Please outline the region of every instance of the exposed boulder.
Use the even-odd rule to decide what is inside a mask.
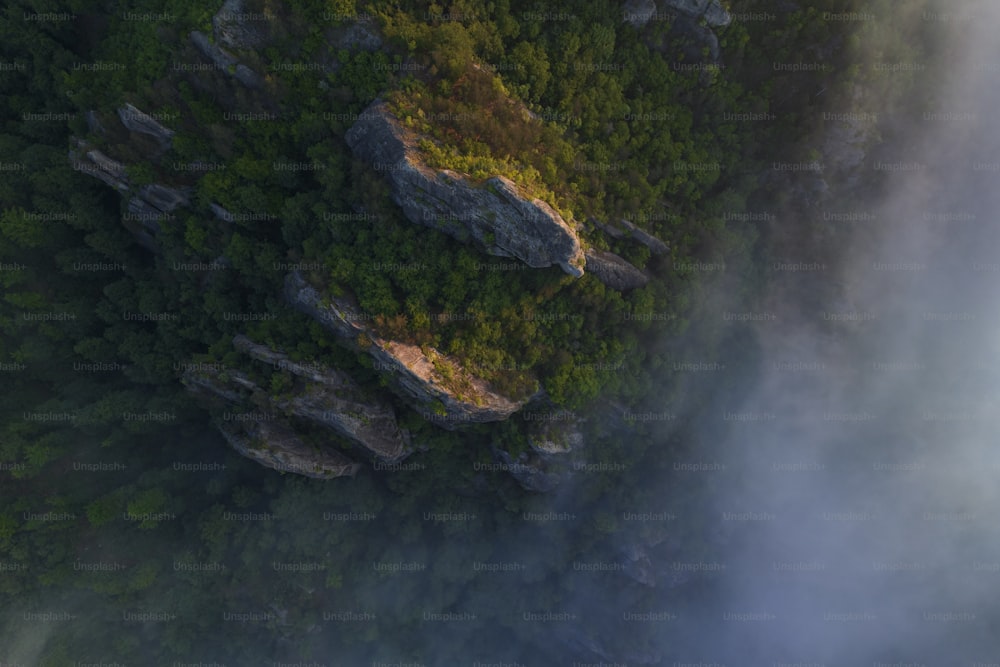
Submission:
[[[256,11],[244,0],[226,0],[221,8],[212,19],[213,34],[217,42],[228,48],[249,50],[265,48],[272,40],[271,22],[276,20],[275,16],[266,11]]]
[[[91,149],[85,141],[77,139],[76,144],[79,150],[70,150],[70,158],[73,169],[97,178],[106,184],[124,193],[129,191],[130,187],[124,164],[112,159],[97,149]]]
[[[190,390],[203,395],[213,395],[235,405],[264,404],[269,410],[304,419],[329,429],[346,438],[366,455],[387,463],[398,462],[410,454],[409,434],[399,429],[392,408],[364,390],[346,375],[328,367],[292,362],[286,355],[255,343],[244,336],[234,338],[234,346],[248,355],[301,377],[303,381],[281,395],[275,395],[258,385],[245,374],[236,370],[221,371],[211,367],[186,371],[181,381]]]
[[[216,397],[233,404],[242,404],[247,398],[246,392],[259,389],[259,387],[241,372],[228,370],[224,371],[217,369],[215,364],[200,364],[198,370],[190,369],[186,370],[181,378],[182,384],[193,393],[211,398]]]
[[[96,134],[102,133],[104,132],[104,128],[99,119],[96,110],[90,110],[85,113],[85,118],[89,132]]]
[[[584,437],[580,428],[582,419],[568,410],[560,410],[553,413],[551,419],[541,422],[539,426],[528,433],[528,442],[532,450],[543,458],[548,458],[565,455],[580,448],[584,443]]]
[[[492,177],[479,187],[466,177],[448,170],[435,170],[426,165],[417,147],[420,137],[400,123],[383,102],[377,101],[364,111],[344,137],[357,157],[370,164],[387,178],[392,188],[393,198],[410,221],[442,231],[463,242],[473,243],[489,254],[517,258],[535,269],[558,264],[568,275],[582,276],[585,262],[578,235],[551,206],[538,199],[527,199],[513,182],[502,176]]]
[[[216,218],[224,222],[231,223],[234,221],[234,217],[232,213],[220,205],[214,202],[209,205],[210,210],[214,214]]]
[[[139,188],[138,197],[163,213],[170,213],[178,208],[190,205],[191,188],[178,189],[154,183]]]
[[[140,110],[131,104],[127,104],[123,107],[118,109],[118,116],[124,126],[130,131],[153,137],[160,145],[162,149],[170,148],[175,132],[163,126],[152,116]]]
[[[370,30],[362,22],[351,22],[345,26],[332,29],[329,35],[328,41],[335,49],[375,51],[382,47],[382,39]]]
[[[626,0],[622,8],[624,21],[636,28],[640,28],[646,25],[651,19],[657,10],[654,0]]]
[[[158,211],[162,214],[169,213],[180,207],[190,205],[191,188],[174,188],[155,183],[135,188],[130,181],[124,164],[110,158],[99,150],[90,148],[85,141],[77,139],[76,143],[79,149],[70,152],[70,159],[74,169],[95,177],[124,194],[134,194],[133,199],[139,199],[142,203],[130,204],[130,208]]]
[[[412,452],[408,433],[399,429],[394,412],[390,406],[365,391],[350,377],[332,368],[316,364],[305,364],[293,361],[286,355],[254,342],[245,336],[239,335],[232,340],[235,348],[253,358],[289,372],[307,381],[302,389],[297,389],[287,397],[270,397],[271,402],[283,411],[328,427],[361,446],[379,460],[389,463],[399,462]]]
[[[586,255],[586,270],[591,273],[604,284],[619,291],[634,289],[646,285],[650,278],[643,272],[622,258],[611,252],[596,250],[587,250]]]
[[[510,453],[493,445],[492,450],[494,457],[513,478],[526,490],[541,493],[551,492],[561,482],[561,476],[556,473],[547,471],[544,464],[539,457],[523,452],[515,459]]]
[[[708,62],[718,65],[721,55],[719,40],[713,29],[729,25],[733,19],[718,0],[654,0],[626,0],[623,5],[623,21],[640,31],[652,23],[667,23],[670,27],[670,42],[681,42],[686,63],[696,63],[703,60],[702,51],[707,48],[709,53]],[[662,40],[657,37],[646,43],[652,48],[663,50]],[[702,80],[708,82],[708,72],[702,71]]]
[[[646,246],[655,255],[661,255],[666,254],[669,250],[669,246],[662,240],[646,232],[627,220],[622,219],[619,224],[627,233],[629,238]]]
[[[710,27],[725,27],[733,20],[731,16],[718,0],[626,0],[623,4],[623,19],[633,27],[642,28],[655,18],[661,19],[679,15],[689,19],[704,20]]]
[[[704,59],[702,53],[707,47],[708,51],[707,63],[718,64],[721,56],[721,50],[718,38],[711,28],[700,23],[698,19],[683,14],[676,17],[672,23],[670,35],[672,39],[684,45],[685,61],[696,63]],[[705,80],[708,73],[703,70],[701,79]]]
[[[133,236],[139,244],[153,252],[159,252],[157,237],[161,230],[160,221],[168,217],[168,215],[157,209],[148,202],[138,197],[133,197],[128,200],[126,213],[122,216],[122,223]]]
[[[616,225],[605,223],[595,219],[591,219],[592,223],[600,230],[614,239],[634,241],[645,246],[655,255],[665,255],[669,250],[668,244],[657,237],[643,230],[629,221],[623,219]]]
[[[217,421],[216,425],[230,446],[240,454],[265,466],[279,471],[293,473],[313,478],[326,479],[345,476],[353,477],[361,466],[333,450],[311,446],[305,442],[286,424],[279,422],[240,422],[234,423]]]
[[[191,41],[200,52],[221,70],[231,75],[248,88],[255,89],[262,87],[263,81],[259,75],[243,64],[234,56],[217,45],[212,43],[208,37],[199,31],[191,31],[190,36]]]
[[[494,391],[486,381],[474,376],[456,362],[432,348],[425,348],[398,341],[384,340],[364,324],[365,317],[344,299],[333,297],[325,299],[296,271],[286,277],[285,298],[293,307],[317,320],[340,339],[341,343],[350,348],[370,354],[374,360],[376,370],[386,374],[394,391],[410,403],[429,421],[449,430],[463,424],[502,421],[525,405],[530,399],[513,400]]]
[[[710,27],[723,27],[731,24],[732,18],[718,0],[660,0],[666,10],[673,10],[692,18],[703,19]]]
[[[84,140],[76,139],[77,150],[70,151],[70,159],[74,169],[95,177],[117,190],[124,196],[128,196],[127,211],[123,216],[122,223],[134,236],[141,245],[154,252],[159,251],[156,237],[160,230],[160,221],[168,219],[175,209],[190,205],[191,188],[173,188],[159,184],[151,184],[135,188],[128,178],[125,165],[92,148]]]
[[[325,71],[336,72],[342,65],[340,59],[343,51],[352,52],[364,51],[373,52],[380,50],[383,45],[383,41],[370,18],[365,15],[357,17],[341,17],[341,23],[327,29],[324,34],[324,39],[326,46],[317,56]],[[323,80],[320,87],[326,87],[327,83]]]

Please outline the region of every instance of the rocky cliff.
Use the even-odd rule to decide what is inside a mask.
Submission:
[[[623,5],[623,14],[626,21],[636,27],[643,27],[652,19],[664,16],[681,16],[698,20],[704,20],[710,27],[725,27],[733,19],[718,0],[627,0]]]
[[[313,363],[301,363],[290,360],[285,354],[254,342],[243,335],[234,337],[234,347],[250,357],[291,373],[297,379],[290,390],[277,394],[267,391],[237,369],[221,371],[209,366],[187,371],[181,381],[193,392],[215,396],[235,406],[263,406],[271,413],[300,418],[329,429],[348,440],[365,456],[386,463],[396,463],[411,453],[409,434],[399,428],[392,408],[370,392],[366,391],[347,375],[332,368]]]
[[[310,445],[297,435],[287,424],[279,422],[228,422],[216,421],[216,426],[233,449],[242,455],[272,469],[320,479],[327,479],[344,476],[353,477],[361,466],[333,450]]]
[[[448,170],[435,170],[426,165],[417,149],[419,137],[400,123],[383,102],[376,100],[347,132],[345,139],[355,154],[385,176],[392,186],[393,198],[412,222],[440,230],[463,242],[473,243],[489,254],[516,258],[537,269],[558,264],[568,275],[582,276],[585,260],[579,239],[574,229],[548,204],[538,199],[527,199],[514,183],[502,176],[492,177],[479,187],[462,175]]]
[[[304,418],[329,428],[362,447],[375,458],[387,463],[396,463],[412,453],[409,434],[398,426],[394,412],[391,407],[372,393],[365,390],[346,374],[329,367],[313,363],[301,363],[293,361],[284,354],[255,343],[245,336],[235,336],[233,343],[235,348],[255,359],[291,373],[302,380],[287,396],[271,396],[270,401],[285,413]]]
[[[488,383],[470,373],[454,360],[431,348],[383,339],[364,323],[366,318],[345,299],[324,297],[297,272],[292,272],[286,278],[285,298],[292,306],[320,322],[346,345],[372,355],[375,370],[386,374],[394,391],[412,405],[428,420],[444,428],[451,430],[462,424],[501,421],[508,418],[526,404],[531,397],[516,400],[495,392]]]
[[[669,250],[669,246],[662,240],[646,232],[627,220],[622,220],[616,225],[593,219],[590,221],[599,229],[613,238],[621,240],[630,240],[644,245],[655,255],[665,255]]]
[[[257,90],[263,86],[263,80],[258,74],[242,63],[232,54],[211,42],[206,35],[198,31],[192,31],[189,36],[192,43],[197,49],[221,71],[229,73],[232,77],[248,88]]]
[[[557,265],[577,278],[588,268],[595,277],[617,289],[629,289],[646,283],[645,274],[611,252],[584,252],[577,230],[546,202],[526,196],[515,183],[499,175],[479,184],[460,174],[427,167],[416,150],[417,137],[400,125],[383,104],[375,102],[348,132],[347,141],[355,153],[389,178],[397,202],[410,220],[444,231],[491,254],[516,258],[535,268]],[[312,470],[320,478],[354,473],[353,462],[310,441],[313,425],[329,429],[353,445],[364,458],[393,464],[412,452],[408,433],[399,428],[393,409],[339,371],[291,361],[287,355],[237,335],[233,346],[250,357],[292,374],[294,387],[279,395],[240,372],[187,374],[182,380],[191,390],[219,399],[235,410],[258,404],[278,416],[276,421],[250,425],[219,424],[230,444],[265,465],[284,471]],[[191,169],[172,175],[165,165],[177,134],[187,126],[177,114],[150,113],[128,102],[114,112],[88,112],[89,137],[76,138],[69,157],[74,167],[117,190],[127,203],[121,221],[143,247],[161,253],[161,226],[185,208],[204,215],[207,225],[215,218],[230,224],[235,215],[215,202],[196,202],[192,197],[203,170]],[[430,422],[449,430],[468,424],[504,421],[542,393],[537,384],[533,395],[507,396],[452,358],[432,348],[381,338],[348,300],[327,300],[295,273],[286,280],[285,300],[324,324],[344,347],[369,354],[390,388]],[[272,85],[261,77],[260,51],[281,41],[284,29],[279,22],[259,18],[268,14],[249,10],[246,0],[228,0],[212,21],[212,35],[192,31],[180,54],[192,67],[161,82],[164,86],[186,83],[199,93],[217,92],[220,105],[238,111],[277,111]],[[327,48],[316,55],[328,72],[337,69],[344,50],[373,50],[382,44],[377,34],[360,22],[342,22],[325,30]],[[530,471],[531,463],[522,472],[547,487],[546,478]],[[158,183],[139,178],[138,174],[159,173]],[[530,453],[533,461],[541,459],[538,451]]]
[[[702,60],[702,49],[707,48],[710,62],[718,65],[721,55],[719,41],[714,29],[725,27],[731,23],[732,17],[718,0],[626,0],[622,6],[623,21],[640,30],[659,22],[668,22],[671,27],[670,35],[681,42],[688,41],[690,46],[685,49],[685,61],[694,62]]]
[[[122,196],[127,198],[127,210],[121,221],[141,245],[152,251],[158,251],[157,235],[160,230],[160,222],[171,217],[175,209],[190,205],[191,188],[174,188],[159,184],[134,185],[127,174],[125,165],[109,157],[83,140],[76,139],[76,148],[70,151],[69,157],[74,169],[98,179],[119,191]]]
[[[587,250],[586,255],[586,270],[592,274],[604,284],[619,291],[623,291],[644,286],[649,282],[649,276],[622,258],[611,252],[596,250]]]

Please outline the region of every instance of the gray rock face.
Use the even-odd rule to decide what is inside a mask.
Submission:
[[[629,221],[623,219],[616,225],[605,223],[592,219],[593,224],[602,231],[613,238],[621,240],[629,240],[640,243],[650,249],[651,253],[655,255],[663,255],[669,251],[669,246],[662,240],[646,232]]]
[[[201,371],[196,371],[187,370],[181,378],[182,384],[191,392],[200,396],[217,397],[233,404],[239,404],[245,400],[244,390],[251,390],[257,386],[241,374],[229,378],[229,383],[221,380],[218,373]]]
[[[502,421],[525,405],[531,398],[515,401],[493,391],[485,381],[472,375],[452,360],[435,350],[397,341],[383,340],[363,324],[365,318],[343,299],[324,299],[315,288],[308,284],[299,272],[292,272],[286,277],[285,298],[292,306],[320,322],[349,348],[366,352],[374,359],[376,369],[388,375],[391,389],[412,405],[428,420],[450,431],[463,424]]]
[[[640,30],[652,21],[670,22],[671,28],[671,37],[690,40],[690,46],[684,50],[686,61],[695,62],[702,59],[702,49],[707,48],[709,52],[709,62],[718,64],[721,56],[721,51],[718,39],[712,29],[729,25],[733,19],[718,0],[625,0],[622,11],[623,21]],[[709,77],[703,72],[701,79],[707,83]]]
[[[625,0],[622,9],[624,21],[637,28],[641,28],[648,24],[654,17],[663,18],[668,18],[671,13],[695,19],[704,19],[707,24],[712,27],[723,27],[729,25],[732,18],[718,0]]]
[[[554,414],[552,419],[542,422],[540,426],[528,435],[528,442],[532,450],[544,459],[549,459],[559,456],[563,456],[581,447],[584,443],[584,437],[580,429],[582,419],[570,411],[561,410]]]
[[[619,291],[633,289],[644,286],[650,280],[647,275],[619,256],[609,252],[597,250],[587,250],[586,255],[586,269],[606,285]]]
[[[156,236],[160,230],[160,221],[168,218],[175,209],[189,205],[191,193],[190,188],[177,189],[157,184],[146,185],[136,189],[129,180],[125,165],[108,157],[99,150],[91,149],[85,141],[77,139],[76,143],[79,150],[70,151],[70,159],[74,169],[95,177],[117,190],[124,196],[129,196],[126,213],[122,220],[123,225],[132,233],[141,245],[154,252],[158,251]]]
[[[331,30],[330,44],[337,49],[375,51],[381,48],[383,40],[360,22],[353,22],[342,28]]]
[[[175,209],[189,205],[191,192],[189,188],[177,189],[157,184],[150,184],[139,189],[137,194],[129,199],[127,204],[128,212],[122,219],[122,223],[133,235],[140,244],[154,252],[160,252],[157,237],[161,229],[160,222],[173,217],[172,213]]]
[[[666,254],[669,250],[669,246],[660,239],[642,230],[632,223],[626,220],[621,220],[619,224],[627,233],[629,238],[644,245],[649,248],[653,255],[661,255]]]
[[[70,159],[74,169],[95,177],[122,193],[134,193],[134,197],[142,201],[134,205],[137,210],[141,209],[146,210],[152,209],[161,213],[169,213],[178,208],[190,204],[191,188],[176,189],[158,184],[149,184],[135,189],[128,178],[125,165],[109,157],[98,150],[89,148],[87,143],[79,139],[75,141],[81,151],[70,151]],[[130,208],[134,207],[130,200]]]
[[[237,406],[263,405],[274,414],[305,419],[336,432],[361,448],[365,455],[386,463],[396,463],[412,453],[408,434],[399,428],[392,408],[365,391],[346,375],[328,367],[291,361],[286,355],[255,343],[243,335],[234,338],[234,347],[252,357],[293,373],[304,380],[285,393],[275,395],[258,385],[242,372],[235,370],[220,371],[212,367],[186,371],[180,380],[189,390],[199,394],[218,398]]]
[[[214,202],[209,205],[210,210],[218,219],[228,223],[233,223],[234,217],[232,213],[220,205]]]
[[[709,53],[707,61],[714,64],[718,64],[721,56],[721,48],[717,37],[711,28],[700,24],[697,19],[686,15],[679,15],[672,25],[671,36],[683,40],[690,40],[688,46],[684,49],[685,57],[694,63],[703,59],[702,51],[707,48]],[[702,72],[701,80],[707,81],[707,72]]]
[[[106,184],[124,193],[129,191],[130,187],[126,173],[125,165],[108,157],[99,150],[91,149],[85,141],[77,139],[76,143],[79,150],[72,150],[69,155],[74,170],[81,172],[99,179]]]
[[[526,490],[541,493],[547,493],[553,490],[561,481],[560,475],[545,470],[540,460],[534,459],[526,453],[522,453],[516,460],[507,451],[494,447],[492,451],[496,460],[503,465],[506,471]]]
[[[262,48],[268,45],[271,40],[270,22],[277,18],[265,11],[253,11],[244,0],[226,0],[221,8],[212,19],[213,34],[217,42],[228,48],[249,50]]]
[[[180,207],[185,207],[190,205],[191,188],[177,189],[153,183],[149,185],[143,186],[138,190],[138,197],[163,213],[170,213]]]
[[[693,18],[703,18],[710,27],[723,27],[729,25],[732,18],[718,0],[661,0],[665,9],[673,10]]]
[[[88,131],[95,134],[104,132],[104,128],[101,123],[95,110],[90,110],[86,112],[85,117],[87,123]]]
[[[353,477],[361,466],[332,450],[313,447],[306,443],[288,426],[279,422],[241,422],[234,424],[227,422],[216,422],[217,427],[231,447],[242,455],[268,468],[320,479],[327,479],[346,476]]]
[[[245,336],[239,335],[232,340],[235,348],[253,358],[290,372],[307,381],[303,389],[295,391],[290,397],[271,397],[272,404],[284,411],[328,427],[361,446],[381,461],[388,463],[398,462],[410,454],[409,435],[399,428],[392,408],[366,392],[347,375],[329,367],[295,362],[286,355],[254,342]]]
[[[153,252],[159,252],[159,246],[156,239],[161,229],[159,222],[168,216],[148,202],[138,197],[132,197],[127,204],[127,212],[123,217],[122,223],[132,234],[139,244]]]
[[[210,60],[221,70],[234,77],[248,88],[255,89],[262,87],[263,81],[259,75],[243,64],[234,56],[217,45],[212,43],[206,35],[198,31],[192,31],[189,36],[192,42],[204,56]]]
[[[154,117],[127,103],[124,107],[118,109],[118,115],[122,123],[129,131],[147,135],[153,137],[165,149],[170,146],[175,132],[163,126]]]
[[[646,25],[656,12],[656,5],[654,0],[628,0],[623,4],[622,11],[625,22],[636,28],[640,28]]]
[[[463,242],[473,243],[489,254],[517,258],[536,269],[558,264],[568,275],[582,276],[585,262],[578,235],[550,205],[538,199],[529,200],[522,196],[514,183],[502,176],[490,178],[479,188],[463,176],[447,170],[434,170],[424,163],[417,148],[419,137],[405,127],[393,116],[384,103],[376,101],[346,133],[345,139],[357,157],[369,163],[386,177],[392,187],[393,197],[409,220],[444,232]]]
[[[326,48],[317,56],[325,71],[332,72],[338,71],[342,66],[340,59],[342,51],[354,52],[361,51],[374,52],[382,48],[383,42],[370,19],[362,20],[355,20],[344,18],[344,23],[327,29],[324,35]],[[328,84],[323,80],[320,87],[324,87]]]

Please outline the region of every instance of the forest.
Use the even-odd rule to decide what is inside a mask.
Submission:
[[[533,425],[525,418],[453,432],[440,429],[397,401],[401,422],[420,444],[417,473],[367,471],[354,479],[322,483],[267,471],[232,453],[209,425],[209,413],[180,385],[178,366],[195,362],[241,368],[278,394],[291,382],[286,372],[249,360],[231,347],[240,332],[293,356],[342,368],[373,390],[385,391],[369,357],[350,351],[280,298],[287,266],[301,265],[332,294],[349,294],[384,336],[441,349],[506,392],[521,394],[537,379],[549,410],[567,408],[587,415],[589,464],[663,468],[689,443],[651,438],[655,424],[619,416],[662,410],[663,403],[700,390],[673,363],[736,360],[746,339],[740,324],[690,315],[707,294],[724,289],[733,304],[751,298],[763,280],[761,241],[772,232],[750,214],[786,204],[784,184],[760,177],[775,160],[808,162],[818,156],[819,111],[880,72],[859,70],[860,57],[909,62],[920,56],[881,24],[861,27],[823,20],[824,11],[888,11],[888,2],[816,0],[767,22],[738,21],[717,29],[721,68],[676,67],[714,60],[704,47],[662,20],[635,29],[610,0],[583,0],[565,20],[545,20],[564,9],[539,0],[371,3],[342,0],[246,0],[246,10],[271,16],[272,46],[239,57],[263,78],[260,90],[247,91],[225,71],[193,72],[178,66],[195,60],[190,31],[211,34],[218,4],[178,0],[12,0],[0,13],[0,235],[2,420],[0,427],[0,602],[17,628],[27,613],[81,613],[82,621],[41,625],[48,640],[36,655],[39,666],[114,659],[139,665],[202,658],[253,666],[263,654],[305,659],[334,640],[370,660],[402,656],[379,653],[389,632],[396,648],[420,645],[421,621],[401,600],[421,598],[436,610],[458,609],[465,596],[500,594],[504,585],[442,560],[432,562],[433,578],[395,577],[401,602],[363,630],[323,622],[331,600],[364,598],[366,587],[391,575],[371,571],[371,562],[433,561],[425,545],[459,539],[474,545],[476,562],[503,560],[504,548],[489,537],[542,503],[494,466],[493,447],[520,452]],[[501,173],[580,224],[586,246],[615,252],[653,277],[646,287],[618,293],[587,274],[577,281],[555,269],[483,270],[497,259],[405,220],[378,174],[354,160],[342,137],[358,114],[379,97],[423,136],[429,163],[480,178]],[[127,163],[130,182],[192,188],[192,203],[162,223],[155,253],[141,246],[122,222],[126,201],[67,159],[78,137]],[[583,528],[542,541],[549,526],[527,529],[539,539],[538,562],[587,553],[613,532],[649,528],[622,525],[618,509],[646,503],[610,473],[588,488],[578,508]],[[161,154],[114,129],[115,111],[130,102],[177,132],[170,148]],[[664,241],[670,253],[656,257],[642,244],[607,236],[594,224],[625,219]],[[367,24],[383,41],[377,50],[334,49],[330,31]],[[142,634],[83,609],[174,614],[172,622],[144,622]],[[327,515],[367,512],[378,516],[377,533],[396,536],[388,549],[365,521],[338,521],[330,531],[310,528]],[[265,613],[263,624],[230,623],[203,612],[218,607]],[[830,68],[811,75],[774,69],[773,64],[822,58]],[[537,608],[566,591],[528,575]],[[481,522],[419,521],[421,513],[479,513]],[[274,562],[320,563],[304,571],[261,578]],[[519,630],[500,618],[491,645],[500,650]],[[682,489],[673,509],[687,514],[700,512]],[[731,1],[733,15],[758,10],[756,2]],[[238,110],[275,120],[227,121]],[[210,214],[213,203],[235,214],[230,222]],[[741,113],[774,117],[770,122],[743,122]],[[119,564],[112,573],[93,565],[109,558]],[[663,343],[694,338],[692,349]],[[692,533],[691,553],[704,547]]]

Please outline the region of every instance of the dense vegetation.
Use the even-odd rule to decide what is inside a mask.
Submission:
[[[298,357],[326,361],[377,387],[370,362],[336,346],[317,324],[285,307],[279,295],[287,262],[322,264],[310,277],[334,291],[351,294],[384,335],[435,345],[512,393],[537,376],[555,404],[592,411],[605,402],[662,407],[678,384],[657,385],[673,358],[661,341],[694,328],[701,359],[724,359],[742,352],[740,330],[690,318],[691,306],[721,283],[739,304],[762,279],[752,261],[758,226],[728,217],[782,200],[781,188],[757,178],[773,158],[809,160],[817,112],[872,74],[856,70],[857,55],[881,43],[880,59],[905,61],[919,56],[881,30],[822,21],[822,12],[857,10],[861,2],[828,0],[765,22],[736,22],[719,32],[724,69],[678,71],[671,64],[690,61],[690,49],[660,21],[638,31],[624,24],[614,2],[578,2],[569,21],[540,20],[560,5],[521,1],[373,4],[316,0],[247,3],[278,17],[277,45],[244,60],[266,76],[263,93],[249,93],[224,72],[182,72],[171,65],[198,59],[186,37],[192,29],[210,32],[215,5],[175,0],[50,2],[22,0],[6,4],[0,22],[0,99],[0,206],[0,360],[3,378],[0,459],[0,600],[17,635],[22,611],[81,610],[108,600],[127,610],[175,613],[182,621],[148,625],[145,635],[100,616],[43,631],[51,640],[36,657],[41,666],[100,659],[153,664],[199,657],[252,665],[263,655],[307,658],[324,646],[339,645],[369,659],[417,654],[423,627],[407,601],[424,598],[429,609],[448,610],[476,596],[501,595],[506,582],[475,579],[467,566],[439,560],[430,579],[399,578],[385,623],[308,634],[322,608],[344,610],[385,576],[367,570],[371,561],[433,560],[426,544],[476,544],[475,560],[502,560],[506,551],[489,536],[515,529],[518,513],[540,505],[503,474],[479,475],[472,463],[491,463],[489,446],[524,447],[524,421],[447,434],[402,409],[404,424],[425,447],[420,474],[371,475],[327,485],[279,476],[229,454],[177,380],[177,364],[197,360],[246,367],[280,391],[282,376],[232,352],[231,337],[241,331]],[[425,146],[433,162],[478,175],[505,173],[582,224],[586,243],[618,253],[655,276],[650,286],[621,295],[588,276],[576,282],[557,271],[483,271],[479,252],[403,220],[377,173],[354,163],[342,139],[352,117],[380,94],[432,141]],[[138,246],[120,221],[123,203],[117,193],[71,168],[66,153],[76,135],[128,164],[133,182],[193,187],[195,203],[164,225],[156,255]],[[593,552],[619,526],[617,510],[651,502],[607,474],[575,499],[584,526],[571,536],[549,527],[527,529],[539,566]],[[693,443],[651,441],[652,427],[634,426],[595,437],[590,461],[666,470],[671,455]],[[126,135],[90,132],[85,116],[91,109],[108,129],[124,101],[165,117],[178,134],[170,152],[154,160]],[[328,53],[326,30],[345,23],[329,16],[369,15],[387,40],[383,50]],[[656,258],[640,245],[611,239],[589,224],[591,218],[611,222],[625,217],[670,243],[670,255]],[[572,594],[534,571],[520,583],[537,608]],[[228,611],[273,608],[288,614],[257,625],[219,623],[219,600]],[[830,72],[811,77],[772,70],[774,60],[801,61],[805,54],[830,61]],[[317,532],[317,515],[349,511],[379,514],[377,534],[364,520]],[[268,578],[270,561],[325,563],[320,572]],[[419,521],[422,512],[480,512],[480,523]],[[280,70],[279,65],[332,59],[340,63],[334,72]],[[231,111],[276,113],[278,121],[234,124],[223,118]],[[175,263],[213,262],[223,255],[232,268],[207,272],[174,270]],[[211,202],[256,218],[224,223],[207,212]],[[123,562],[124,573],[80,572],[74,563]],[[726,112],[776,114],[772,123],[724,121]],[[226,521],[225,512],[271,512],[275,521]],[[492,615],[482,623],[500,622],[495,648],[522,631]],[[194,574],[177,563],[229,563],[227,571]],[[226,463],[215,472],[178,472],[177,463]],[[222,313],[268,313],[275,318],[247,323],[221,317]],[[169,21],[127,21],[126,12],[172,14]],[[726,263],[725,275],[690,268],[694,261]],[[698,514],[682,490],[668,510]],[[193,173],[170,166],[198,162],[225,167]],[[26,20],[26,14],[77,14],[76,20]],[[322,166],[298,171],[272,169],[280,161]],[[81,63],[128,63],[108,71],[76,67]],[[702,538],[691,528],[687,547],[696,555]],[[867,9],[888,16],[888,2],[874,2]],[[389,66],[418,63],[416,74]],[[139,322],[125,314],[163,314]]]

